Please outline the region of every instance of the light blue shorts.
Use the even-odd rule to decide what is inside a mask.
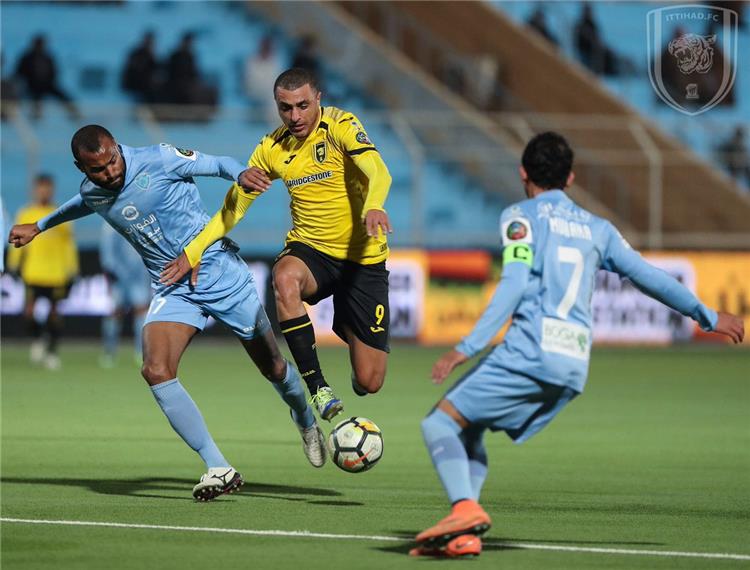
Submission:
[[[154,322],[177,322],[187,324],[202,330],[210,316],[226,326],[237,336],[246,341],[266,333],[270,328],[270,322],[258,297],[252,274],[240,256],[232,252],[220,251],[214,253],[201,264],[196,288],[188,286],[186,277],[179,283],[155,294],[151,302],[145,321],[145,325]]]
[[[509,370],[484,358],[476,367],[461,378],[444,397],[452,403],[459,413],[471,423],[485,426],[493,431],[504,431],[516,443],[523,443],[542,429],[558,414],[567,403],[577,396],[578,392],[570,388],[536,380]]]

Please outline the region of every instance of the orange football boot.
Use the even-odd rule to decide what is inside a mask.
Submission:
[[[445,548],[431,548],[423,546],[417,546],[419,547],[412,548],[409,552],[409,556],[417,557],[421,556],[446,557]]]
[[[445,553],[447,557],[478,556],[482,550],[482,542],[479,536],[467,534],[459,536],[450,541],[445,547]]]
[[[476,501],[466,499],[454,505],[450,514],[435,525],[417,535],[416,541],[429,548],[442,546],[462,535],[474,535],[479,536],[485,533],[491,526],[491,520],[489,516]]]
[[[410,556],[426,556],[452,558],[456,558],[473,556],[477,556],[481,553],[482,547],[481,538],[477,536],[468,534],[459,536],[450,541],[443,548],[421,546],[411,549],[409,553]]]

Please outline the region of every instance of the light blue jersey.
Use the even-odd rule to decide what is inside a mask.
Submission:
[[[202,257],[197,287],[190,287],[188,274],[174,285],[167,287],[159,282],[160,274],[166,264],[181,255],[185,246],[200,232],[210,218],[203,206],[193,176],[213,176],[235,181],[245,167],[233,158],[213,156],[164,144],[138,148],[119,145],[125,165],[125,179],[121,190],[110,190],[99,187],[87,178],[81,184],[80,193],[36,224],[41,230],[94,213],[100,214],[137,251],[150,275],[155,293],[145,323],[157,321],[180,322],[203,329],[209,316],[213,316],[242,338],[250,339],[267,331],[270,325],[258,297],[250,271],[231,245],[230,240],[220,240],[210,246]]]
[[[689,290],[663,271],[652,266],[633,250],[611,223],[590,213],[577,205],[562,190],[551,190],[511,206],[501,214],[501,227],[504,265],[503,278],[491,303],[474,329],[456,348],[470,357],[483,349],[512,313],[513,320],[503,342],[494,349],[490,358],[508,369],[545,382],[582,391],[587,378],[592,328],[591,301],[596,273],[600,268],[615,272],[629,279],[645,293],[698,322],[704,330],[713,330],[718,315],[703,305]]]
[[[119,234],[109,224],[103,223],[99,246],[99,259],[102,270],[113,277],[112,288],[112,294],[115,306],[123,308],[134,308],[147,306],[151,299],[151,279],[139,254],[129,242]]]
[[[650,265],[634,251],[611,223],[579,207],[562,190],[550,190],[505,209],[500,220],[504,259],[503,279],[491,304],[474,329],[456,348],[470,357],[482,350],[512,312],[513,321],[503,342],[493,350],[491,358],[503,363],[506,368],[552,384],[569,387],[580,393],[586,381],[591,347],[591,300],[596,272],[601,268],[616,272],[629,279],[645,293],[698,322],[703,329],[712,331],[717,319],[716,313],[706,307],[687,289],[665,272]],[[507,276],[516,289],[509,291],[503,285]]]
[[[156,290],[164,288],[159,283],[160,272],[167,263],[182,254],[184,248],[201,230],[210,219],[200,199],[193,176],[217,176],[234,181],[244,168],[240,163],[225,157],[216,157],[190,150],[181,150],[166,143],[147,147],[135,148],[120,145],[126,168],[125,181],[121,191],[102,189],[86,178],[81,184],[80,193],[86,206],[103,217],[113,227],[130,242],[140,255],[148,270]],[[223,243],[218,241],[208,249],[201,263],[201,278],[210,278],[210,270]]]
[[[562,190],[551,190],[507,208],[502,214],[503,275],[490,303],[470,334],[455,349],[470,357],[481,352],[511,315],[512,322],[502,343],[495,347],[480,363],[457,382],[445,396],[469,423],[504,431],[517,443],[524,442],[547,425],[564,406],[583,391],[588,372],[592,327],[591,302],[596,272],[602,268],[628,278],[643,292],[698,322],[704,330],[713,330],[719,316],[707,308],[685,287],[665,272],[650,265],[631,248],[611,223],[579,207]]]

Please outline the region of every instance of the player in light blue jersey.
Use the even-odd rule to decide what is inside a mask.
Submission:
[[[102,318],[102,331],[103,353],[99,360],[102,367],[109,368],[115,365],[123,317],[128,313],[132,314],[134,340],[134,351],[136,362],[142,363],[142,328],[151,298],[151,281],[140,256],[127,240],[118,233],[109,224],[103,223],[99,246],[99,255],[100,265],[107,278],[113,304],[113,313]]]
[[[420,546],[412,551],[413,555],[434,554],[448,555],[477,554],[481,551],[480,535],[491,527],[490,517],[477,502],[487,473],[487,457],[483,441],[485,430],[503,431],[516,443],[522,443],[541,430],[570,401],[583,391],[588,371],[592,321],[591,300],[596,272],[600,267],[628,278],[643,292],[698,322],[702,329],[728,335],[737,344],[744,336],[743,320],[731,314],[715,312],[702,304],[690,291],[666,273],[648,264],[623,238],[611,223],[577,206],[563,190],[573,182],[573,154],[563,136],[549,132],[535,136],[524,150],[520,174],[528,199],[508,207],[502,214],[500,224],[503,248],[503,275],[491,301],[470,334],[437,361],[432,370],[433,382],[441,384],[454,368],[484,350],[510,316],[512,321],[504,340],[453,386],[422,423],[423,436],[435,468],[453,507],[450,515],[415,537]]]
[[[209,433],[200,411],[178,380],[177,371],[181,356],[194,335],[203,328],[209,316],[226,325],[238,338],[261,373],[267,378],[288,405],[303,440],[303,448],[311,464],[320,468],[325,462],[325,439],[306,400],[298,371],[282,357],[265,312],[258,298],[252,275],[230,240],[219,241],[206,250],[200,270],[200,284],[193,288],[186,278],[171,286],[161,285],[159,276],[165,264],[182,253],[185,247],[202,229],[210,218],[202,205],[193,176],[216,176],[235,182],[245,167],[234,159],[209,155],[164,144],[139,148],[117,144],[113,136],[101,126],[89,125],[76,132],[71,143],[76,165],[85,175],[79,194],[48,216],[35,223],[16,226],[10,232],[9,241],[17,247],[25,245],[39,233],[56,225],[94,213],[101,215],[138,252],[151,276],[154,293],[143,331],[144,359],[142,373],[159,405],[176,432],[205,462],[207,471],[192,491],[197,500],[209,500],[240,487],[244,481],[222,455]]]

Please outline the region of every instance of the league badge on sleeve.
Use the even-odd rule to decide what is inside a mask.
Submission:
[[[195,161],[197,157],[195,152],[193,150],[185,149],[174,147],[175,153],[178,157],[184,158],[186,159]]]
[[[511,240],[519,240],[524,238],[527,234],[527,228],[522,222],[518,221],[513,221],[508,227],[506,236]]]
[[[532,243],[532,234],[531,225],[527,219],[522,217],[515,217],[506,221],[502,225],[501,230],[503,245],[507,245],[510,243]]]
[[[356,134],[356,141],[361,144],[366,144],[371,145],[373,144],[368,137],[368,135],[363,131],[361,131]]]

